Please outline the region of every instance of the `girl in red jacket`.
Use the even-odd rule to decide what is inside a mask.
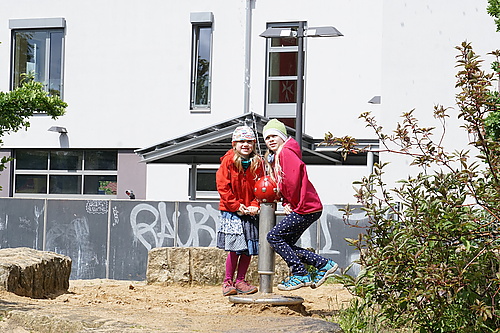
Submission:
[[[259,203],[255,200],[254,186],[257,179],[263,175],[262,161],[255,151],[256,138],[251,128],[247,126],[240,126],[235,129],[232,136],[232,148],[222,157],[220,166],[216,174],[217,189],[220,195],[220,203],[219,208],[221,212],[220,222],[217,235],[217,247],[228,251],[226,262],[226,270],[222,290],[224,296],[239,294],[251,294],[257,292],[257,287],[251,285],[245,279],[252,255],[258,255],[258,221],[256,216],[259,211]],[[236,271],[236,280],[233,279]]]
[[[279,290],[293,290],[305,286],[318,287],[337,270],[338,266],[335,262],[310,251],[294,245],[310,225],[321,217],[323,207],[320,199],[308,176],[305,164],[302,160],[302,153],[297,141],[287,135],[285,124],[273,118],[264,126],[263,135],[267,146],[269,150],[266,154],[265,159],[269,167],[272,177],[277,183],[283,202],[284,211],[287,215],[284,219],[276,224],[267,235],[267,240],[277,253],[284,259],[291,271],[291,277],[277,285]],[[317,270],[313,281],[304,264],[315,266]]]

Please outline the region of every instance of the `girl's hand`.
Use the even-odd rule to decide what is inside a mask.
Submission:
[[[291,208],[290,204],[285,204],[287,205],[283,206],[284,213],[287,215],[293,212],[293,210]]]
[[[249,210],[248,209],[244,204],[240,204],[240,208],[239,208],[238,212],[242,212],[240,213],[243,215],[249,214]]]
[[[254,206],[249,206],[248,208],[247,206],[248,214],[253,216],[258,214],[259,212],[259,208]]]

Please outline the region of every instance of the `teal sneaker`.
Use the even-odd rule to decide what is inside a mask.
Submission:
[[[303,287],[307,286],[311,286],[312,282],[311,276],[308,274],[304,276],[295,275],[291,276],[287,279],[280,283],[277,287],[279,290],[286,291],[294,290]]]
[[[332,260],[328,260],[327,264],[320,269],[317,270],[314,280],[311,285],[311,288],[315,289],[322,285],[327,279],[333,275],[338,268],[338,264]]]

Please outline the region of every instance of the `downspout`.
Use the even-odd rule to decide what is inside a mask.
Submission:
[[[197,199],[196,196],[197,173],[197,164],[193,163],[192,162],[189,174],[189,179],[190,177],[189,184],[189,192],[190,200],[194,201]]]
[[[251,39],[252,17],[252,4],[253,0],[246,0],[246,17],[245,40],[245,67],[244,90],[244,114],[249,113],[250,111],[250,76],[251,54]]]

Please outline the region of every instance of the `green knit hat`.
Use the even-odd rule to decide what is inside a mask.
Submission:
[[[264,140],[267,136],[272,135],[276,135],[280,137],[285,141],[287,140],[287,131],[285,126],[283,123],[276,119],[272,119],[264,126],[263,130],[263,134]]]

